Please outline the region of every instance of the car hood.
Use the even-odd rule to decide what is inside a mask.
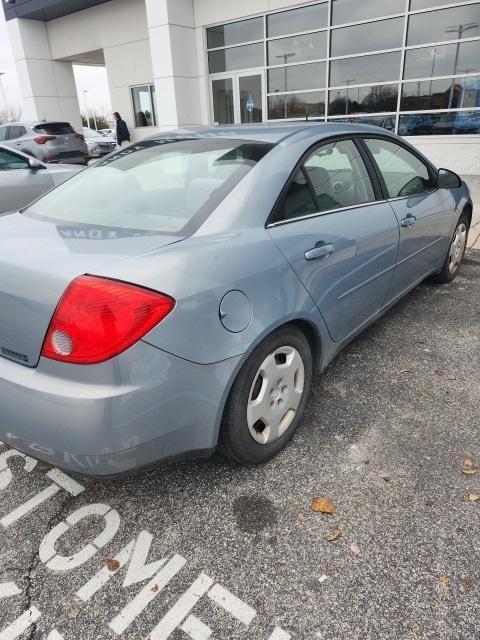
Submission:
[[[82,225],[55,223],[36,219],[16,212],[0,215],[0,355],[33,367],[37,365],[46,332],[53,313],[62,294],[68,285],[75,277],[85,274],[101,274],[106,268],[131,258],[151,253],[165,246],[183,240],[181,236],[141,233],[129,230]]]

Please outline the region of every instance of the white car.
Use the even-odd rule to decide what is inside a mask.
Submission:
[[[83,132],[88,149],[90,158],[97,158],[108,154],[115,150],[116,146],[116,139],[112,136],[104,136],[98,131],[87,127],[83,127]]]
[[[29,204],[34,200],[65,180],[83,169],[85,165],[63,164],[48,164],[21,152],[0,144],[0,214],[10,211],[15,211]]]

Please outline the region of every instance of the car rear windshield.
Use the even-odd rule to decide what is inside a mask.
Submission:
[[[24,210],[25,214],[56,221],[161,233],[185,235],[204,220],[257,162],[272,148],[271,144],[240,140],[213,138],[161,138],[141,142],[126,148],[86,169],[48,193]]]
[[[34,127],[34,131],[41,134],[48,135],[66,135],[76,133],[72,127],[69,123],[59,122],[54,122],[52,123],[43,123]]]

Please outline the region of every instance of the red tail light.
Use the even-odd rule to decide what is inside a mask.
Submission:
[[[85,138],[83,134],[79,133],[75,133],[75,138],[82,140],[86,139]]]
[[[70,283],[60,300],[52,318],[42,349],[42,356],[64,362],[80,364],[92,364],[102,362],[119,354],[134,344],[171,312],[175,304],[174,300],[168,296],[135,285],[93,276],[85,275],[77,278]]]
[[[34,138],[34,142],[36,142],[38,144],[44,144],[49,141],[57,139],[56,138],[56,136],[46,135],[41,135]]]

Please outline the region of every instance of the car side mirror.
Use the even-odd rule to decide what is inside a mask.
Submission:
[[[442,168],[438,170],[437,184],[439,188],[445,188],[447,189],[460,187],[462,184],[462,180],[457,174],[452,171]]]
[[[32,157],[28,159],[28,163],[30,168],[32,171],[36,171],[44,168],[43,164],[36,158]]]

